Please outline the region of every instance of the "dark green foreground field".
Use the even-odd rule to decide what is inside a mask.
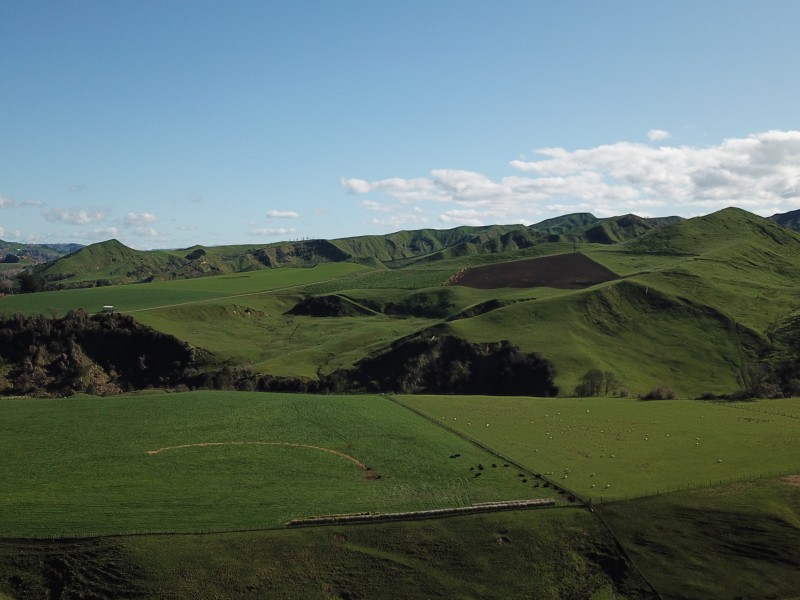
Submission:
[[[104,398],[2,400],[0,447],[5,472],[0,485],[0,593],[13,598],[133,597],[212,598],[238,597],[367,598],[453,597],[470,598],[656,598],[650,583],[663,598],[788,598],[800,594],[800,481],[790,473],[800,457],[800,400],[781,400],[722,406],[699,402],[471,397],[314,396],[285,394],[198,392],[171,394],[157,392]],[[294,517],[363,511],[383,512],[464,506],[474,502],[555,497],[556,507],[405,522],[288,528],[284,524]],[[589,467],[604,477],[615,471],[604,463],[614,460],[617,474],[633,471],[646,460],[654,462],[645,482],[659,491],[691,484],[693,489],[604,504],[593,513],[545,483],[549,480],[572,490],[565,475],[573,475],[577,492],[585,498],[591,490]],[[631,455],[584,458],[582,467],[575,464],[585,448],[626,441],[597,437],[611,418],[618,425],[648,426],[650,440]],[[688,455],[674,450],[685,441],[687,426],[708,448],[729,452],[724,461],[689,466],[694,479],[680,476]],[[643,494],[639,475],[615,479],[616,497]],[[556,424],[561,444],[538,443]],[[709,473],[726,484],[708,486]],[[781,465],[788,473],[769,477]]]
[[[6,593],[13,597],[274,598],[594,598],[654,598],[645,583],[625,563],[608,532],[586,510],[567,508],[544,511],[527,511],[375,525],[317,527],[292,530],[189,536],[149,536],[51,542],[39,541],[0,542],[0,572]]]

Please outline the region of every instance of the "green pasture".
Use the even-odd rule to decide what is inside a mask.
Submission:
[[[606,245],[593,245],[585,248],[581,247],[581,252],[618,275],[622,277],[627,277],[666,270],[679,267],[693,258],[684,256],[637,253],[628,251],[624,244],[610,246]]]
[[[419,269],[390,270],[386,269],[360,273],[346,280],[335,280],[311,284],[305,287],[304,291],[311,294],[329,294],[351,289],[397,289],[408,290],[432,287],[442,285],[458,271],[454,268],[446,269]]]
[[[0,480],[0,536],[82,536],[154,531],[186,532],[278,527],[295,517],[366,511],[398,511],[461,506],[476,502],[548,496],[546,490],[524,482],[514,468],[490,466],[497,458],[381,396],[316,396],[252,393],[190,392],[179,394],[156,393],[105,398],[75,397],[68,399],[8,399],[0,402],[0,452],[3,476]],[[367,472],[350,460],[321,449],[335,450],[367,465]],[[486,469],[477,477],[480,463]]]
[[[402,401],[436,420],[541,473],[581,495],[597,502],[665,492],[778,473],[800,472],[800,419],[772,412],[756,413],[714,402],[681,400],[647,401],[623,398],[555,399],[465,396],[401,396]],[[779,404],[781,412],[799,410],[800,398]],[[770,411],[772,401],[765,400],[752,404]]]
[[[112,537],[72,540],[0,540],[0,597],[45,598],[57,596],[75,598],[188,598],[201,600],[225,598],[302,598],[306,599],[355,598],[405,599],[409,598],[500,599],[512,598],[618,600],[656,597],[638,575],[624,560],[607,529],[589,511],[568,508],[557,510],[535,510],[473,515],[424,521],[337,526],[201,535],[172,535]]]
[[[82,308],[91,313],[100,311],[104,305],[113,305],[117,311],[125,313],[156,309],[161,307],[197,303],[222,298],[238,297],[344,278],[369,269],[352,263],[325,263],[312,268],[285,268],[180,280],[45,292],[0,297],[0,313],[13,314],[19,312],[26,313],[63,314],[69,310]]]
[[[684,598],[692,600],[706,600],[710,598],[797,598],[800,593],[800,479],[796,476],[740,482],[604,505],[600,511],[639,568],[665,598]]]
[[[582,374],[592,368],[612,371],[631,395],[644,394],[660,383],[676,390],[680,396],[695,398],[707,390],[716,393],[731,392],[741,387],[739,366],[743,359],[739,338],[731,330],[730,325],[712,314],[675,299],[652,293],[645,287],[626,282],[612,282],[585,290],[564,292],[532,301],[515,303],[479,316],[450,323],[451,332],[475,342],[487,342],[506,338],[524,350],[541,352],[554,363],[560,395],[571,395]],[[542,288],[528,291],[538,295]]]
[[[398,319],[378,314],[367,317],[346,317],[328,318],[284,315],[302,298],[299,294],[281,293],[266,293],[242,298],[224,299],[139,312],[135,314],[137,320],[158,330],[172,334],[194,346],[213,352],[217,360],[247,366],[256,371],[278,375],[316,377],[318,371],[329,372],[341,367],[348,367],[366,355],[387,345],[397,338],[428,326],[430,321],[418,318]]]

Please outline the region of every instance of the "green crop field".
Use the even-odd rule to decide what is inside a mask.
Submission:
[[[100,311],[104,305],[113,305],[118,311],[127,313],[154,309],[167,306],[197,303],[217,299],[243,296],[281,289],[298,287],[330,280],[336,280],[369,270],[365,267],[351,263],[331,263],[309,268],[284,268],[182,280],[67,290],[0,297],[0,313],[12,314],[19,312],[25,313],[62,314],[69,310],[82,308],[91,313]]]
[[[401,401],[459,432],[474,438],[531,469],[542,473],[584,497],[597,502],[670,491],[748,478],[800,471],[800,419],[793,415],[800,406],[800,399],[748,403],[746,407],[687,400],[652,401],[618,398],[588,399],[553,399],[441,396],[402,396]]]
[[[4,456],[0,495],[0,536],[84,536],[126,532],[222,530],[279,527],[294,517],[364,511],[385,512],[462,506],[475,502],[555,496],[554,492],[524,482],[515,468],[490,465],[498,459],[381,396],[315,396],[236,393],[191,392],[180,394],[158,393],[101,398],[3,400],[0,424],[0,455]]]

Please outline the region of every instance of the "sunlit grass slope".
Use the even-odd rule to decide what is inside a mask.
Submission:
[[[616,398],[590,399],[535,399],[531,398],[402,396],[403,402],[537,471],[552,474],[552,478],[583,496],[599,501],[642,495],[748,477],[800,471],[800,421],[786,412],[800,408],[800,399],[780,401],[778,413],[767,400],[736,407],[702,401],[644,401]]]
[[[366,267],[349,263],[322,264],[311,268],[286,268],[181,280],[46,292],[0,297],[0,313],[12,314],[17,312],[50,314],[55,311],[62,314],[68,310],[82,308],[91,313],[100,311],[104,305],[113,305],[117,311],[124,313],[155,309],[159,307],[194,303],[209,300],[254,294],[339,279],[370,270]]]
[[[561,394],[571,394],[581,375],[591,368],[612,371],[632,394],[645,393],[658,383],[668,385],[684,396],[695,397],[704,391],[731,391],[740,385],[741,339],[725,316],[694,304],[629,281],[622,281],[579,292],[565,293],[533,301],[516,303],[473,318],[449,323],[451,331],[474,341],[491,341],[501,335],[526,350],[542,352],[555,363]]]
[[[547,491],[522,482],[513,468],[489,468],[481,478],[474,475],[478,465],[497,461],[491,455],[381,396],[312,396],[253,393],[190,392],[181,394],[128,395],[111,398],[29,399],[3,400],[0,424],[0,455],[4,456],[0,493],[0,536],[79,536],[152,531],[182,532],[277,527],[296,517],[365,511],[396,511],[463,506],[474,502],[547,496]]]

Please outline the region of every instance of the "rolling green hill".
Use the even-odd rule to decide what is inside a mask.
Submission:
[[[326,241],[317,240],[259,246],[195,247],[179,251],[138,252],[113,241],[89,246],[42,269],[39,275],[55,278],[59,269],[67,282],[87,284],[100,277],[113,281],[171,279],[143,284],[0,298],[0,311],[56,312],[84,306],[91,312],[109,304],[160,331],[174,335],[214,357],[217,362],[281,377],[314,377],[350,367],[401,338],[429,331],[483,343],[507,340],[526,352],[542,352],[553,364],[561,395],[570,395],[585,372],[595,368],[611,373],[619,382],[616,393],[643,394],[662,383],[686,398],[705,393],[728,394],[750,386],[755,363],[790,361],[796,352],[785,340],[786,320],[800,310],[800,234],[736,208],[692,219],[643,219],[631,215],[601,220],[587,214],[568,215],[529,227],[515,226],[426,230]],[[506,288],[489,285],[480,289],[451,284],[464,269],[483,264],[482,278],[511,267],[517,259],[554,255],[567,259],[577,250],[619,277],[605,283],[568,289],[548,287],[545,274],[533,288]],[[537,269],[535,260],[522,268]],[[207,277],[181,279],[202,273]]]
[[[399,268],[475,255],[486,256],[535,248],[544,253],[555,253],[551,245],[555,243],[591,243],[614,244],[637,237],[645,232],[672,222],[676,219],[645,219],[631,215],[600,220],[587,213],[578,213],[548,220],[529,227],[521,225],[497,225],[481,227],[459,227],[447,230],[428,229],[396,232],[392,234],[354,237],[334,240],[309,240],[250,246],[191,247],[181,250],[136,251],[114,240],[93,244],[35,269],[35,274],[42,279],[47,289],[101,286],[128,283],[178,279],[292,266],[307,267],[329,262],[352,262],[380,268]]]

